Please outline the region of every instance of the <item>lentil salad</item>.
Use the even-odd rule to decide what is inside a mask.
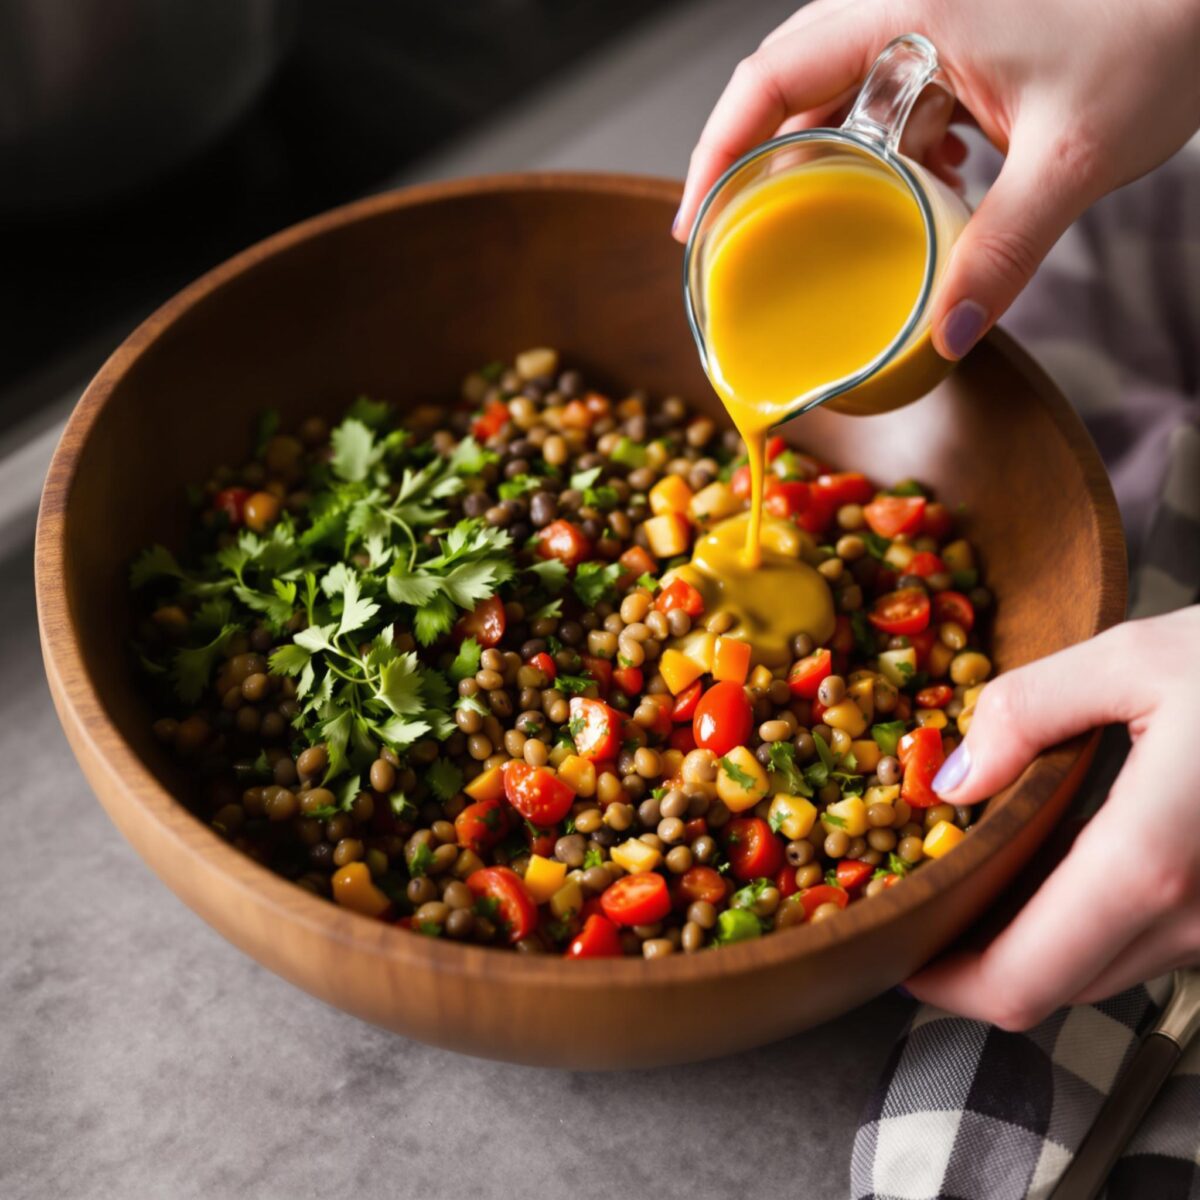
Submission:
[[[838,620],[826,646],[798,633],[785,666],[754,665],[753,647],[675,571],[699,533],[745,509],[750,486],[740,439],[676,397],[610,399],[542,347],[468,376],[456,402],[404,411],[360,397],[335,427],[314,416],[289,433],[266,413],[252,458],[239,469],[221,468],[195,494],[193,540],[186,555],[151,546],[133,563],[131,579],[142,613],[135,646],[160,712],[153,729],[197,778],[192,807],[237,848],[316,894],[418,934],[576,957],[691,952],[818,920],[878,894],[962,840],[974,814],[940,802],[929,782],[966,728],[991,664],[980,645],[992,599],[949,509],[911,480],[883,492],[859,472],[836,471],[772,438],[766,511],[796,527],[796,550],[830,584]]]

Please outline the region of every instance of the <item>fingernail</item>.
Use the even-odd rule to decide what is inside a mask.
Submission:
[[[895,985],[894,991],[907,1000],[914,1000],[915,998],[911,992],[907,988],[902,985]]]
[[[678,236],[682,206],[681,207],[674,216],[671,228],[672,236]]]
[[[982,306],[971,300],[964,300],[955,305],[941,325],[941,339],[948,354],[954,359],[962,358],[973,346],[979,338],[986,322],[987,313]]]
[[[967,745],[964,741],[956,747],[942,765],[932,781],[932,788],[935,793],[940,794],[953,791],[963,783],[967,776],[971,765],[970,755]]]

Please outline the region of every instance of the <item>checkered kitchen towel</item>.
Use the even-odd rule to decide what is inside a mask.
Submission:
[[[1100,202],[1065,235],[1005,323],[1050,372],[1083,416],[1107,464],[1122,512],[1132,561],[1131,617],[1151,616],[1197,602],[1200,590],[1200,141],[1196,139],[1158,172]],[[1050,1195],[1144,1032],[1153,1022],[1170,987],[1161,979],[1097,1004],[1062,1009],[1030,1032],[1014,1034],[923,1005],[895,1047],[858,1130],[850,1167],[853,1200],[1039,1200]],[[1200,1200],[1200,1042],[1184,1055],[1109,1177],[1104,1200]],[[1102,802],[1117,763],[1110,762],[1108,778],[1095,770],[1075,809],[1083,817]],[[972,156],[994,171],[997,160],[975,144]]]

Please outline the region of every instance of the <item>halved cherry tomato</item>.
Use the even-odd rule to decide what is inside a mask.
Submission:
[[[544,651],[533,656],[529,661],[529,665],[541,670],[547,677],[552,683],[557,677],[558,671],[557,664],[551,655]]]
[[[811,497],[809,484],[799,481],[785,481],[770,477],[765,486],[764,510],[771,515],[782,518],[789,518],[802,513],[810,507]]]
[[[805,912],[806,919],[810,919],[814,911],[824,903],[833,903],[842,908],[846,907],[849,902],[849,895],[843,888],[825,884],[821,884],[803,890],[800,894],[801,902]]]
[[[613,682],[617,688],[626,694],[632,696],[640,693],[644,685],[644,673],[640,668],[632,667],[619,667],[613,670]]]
[[[726,846],[732,873],[738,880],[745,882],[776,875],[784,863],[784,847],[765,820],[757,817],[743,818],[731,820],[727,826]]]
[[[605,915],[615,924],[627,926],[650,924],[661,920],[671,912],[671,901],[665,878],[653,872],[644,872],[622,877],[608,887],[601,895],[601,904]]]
[[[713,868],[701,865],[688,868],[679,878],[676,884],[676,898],[682,908],[695,901],[704,901],[716,905],[724,901],[727,893],[726,883],[722,875]]]
[[[930,599],[923,588],[914,586],[887,593],[876,600],[868,618],[872,625],[889,634],[896,635],[900,634],[913,635],[927,628],[930,620]]]
[[[945,565],[941,558],[935,554],[926,551],[922,551],[915,554],[906,569],[906,573],[916,575],[924,578],[937,573],[946,571]]]
[[[506,615],[504,605],[498,596],[494,595],[479,604],[473,611],[460,619],[455,626],[454,634],[460,641],[472,636],[482,648],[495,647],[503,637],[506,627]]]
[[[661,613],[667,613],[675,609],[680,609],[692,618],[700,616],[704,611],[703,598],[698,590],[684,579],[676,577],[661,592],[655,601],[655,606]]]
[[[693,731],[689,725],[679,725],[674,728],[668,738],[668,748],[678,750],[686,754],[697,748]]]
[[[976,616],[974,607],[969,599],[960,592],[948,590],[936,594],[933,599],[933,620],[938,623],[949,621],[955,622],[962,626],[965,631],[970,632],[975,623]]]
[[[486,441],[500,432],[510,419],[510,413],[507,404],[500,400],[494,399],[488,402],[480,416],[472,423],[472,436],[478,441]]]
[[[929,727],[920,727],[903,736],[897,745],[897,754],[904,771],[901,789],[901,798],[914,808],[928,808],[940,803],[940,799],[933,790],[931,782],[944,761],[944,755],[940,731]]]
[[[245,504],[252,493],[249,489],[241,487],[231,487],[218,491],[213,500],[213,509],[225,513],[230,529],[236,529],[241,527],[244,521],[244,512]]]
[[[920,689],[915,696],[915,703],[920,708],[934,708],[938,709],[945,708],[953,697],[953,688],[944,684],[937,684]]]
[[[673,721],[679,723],[691,723],[703,691],[702,681],[697,680],[675,697],[671,715]]]
[[[787,444],[784,438],[778,435],[774,435],[767,440],[765,451],[765,455],[767,463],[772,463],[787,448]]]
[[[617,928],[606,916],[595,913],[587,917],[580,932],[572,941],[564,953],[564,957],[573,959],[607,957],[614,957],[622,955],[622,948]]]
[[[606,697],[610,691],[613,678],[613,664],[607,659],[582,655],[581,660],[583,669],[595,682],[602,697]]]
[[[621,554],[618,560],[623,572],[617,582],[618,589],[622,590],[628,587],[644,574],[654,575],[657,570],[657,562],[643,546],[632,546]]]
[[[520,760],[513,760],[504,768],[504,783],[505,795],[509,802],[523,817],[538,826],[556,825],[569,811],[575,795],[571,787],[546,767],[533,767]]]
[[[559,519],[544,527],[538,534],[537,556],[543,559],[557,559],[569,567],[573,567],[590,558],[592,554],[592,546],[590,540],[577,525],[564,519]]]
[[[894,496],[881,496],[864,506],[864,516],[872,531],[880,536],[891,539],[902,533],[911,535],[920,529],[926,501],[923,496],[904,497]]]
[[[569,705],[570,718],[569,728],[579,755],[593,762],[615,758],[621,747],[621,734],[624,717],[617,711],[601,701],[578,696],[571,698]]]
[[[506,931],[509,942],[514,943],[531,934],[536,927],[538,918],[537,907],[520,877],[508,867],[493,866],[480,869],[469,875],[466,880],[467,888],[478,898],[484,898],[496,901],[498,922]]]
[[[854,889],[867,881],[875,869],[869,864],[858,860],[843,859],[838,862],[836,869],[836,875],[838,886],[847,891]]]
[[[743,745],[749,737],[753,724],[753,713],[743,686],[731,681],[722,681],[713,684],[701,697],[693,719],[693,731],[697,746],[710,750],[719,756],[726,754],[736,746]]]
[[[744,464],[735,469],[730,480],[731,489],[735,497],[741,499],[750,499],[752,488],[751,472],[748,465]]]
[[[953,522],[950,511],[945,504],[935,501],[927,503],[922,517],[921,532],[940,541],[944,540],[951,530]]]
[[[876,491],[866,476],[858,472],[839,472],[820,475],[813,484],[814,491],[825,497],[834,509],[850,504],[865,504],[871,500]]]
[[[499,799],[489,799],[468,804],[454,820],[458,846],[480,854],[496,845],[505,835],[510,827],[509,811]]]
[[[794,664],[787,677],[788,686],[793,695],[811,700],[815,698],[821,682],[832,673],[832,658],[830,650],[826,648],[820,648]]]
[[[799,890],[796,880],[796,869],[785,863],[776,875],[775,884],[781,895],[784,899],[794,894]]]

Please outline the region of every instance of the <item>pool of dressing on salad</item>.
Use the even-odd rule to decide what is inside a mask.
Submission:
[[[919,207],[903,185],[882,171],[852,162],[837,165],[818,163],[770,178],[731,203],[713,230],[703,280],[709,377],[746,445],[751,479],[751,510],[720,523],[696,543],[691,563],[678,571],[702,592],[707,608],[728,610],[736,619],[730,634],[751,641],[755,660],[772,666],[789,659],[791,637],[803,631],[821,645],[832,636],[836,614],[826,579],[798,557],[807,536],[789,521],[763,515],[767,433],[808,395],[861,369],[891,344],[917,304],[925,271],[926,235]],[[837,406],[853,412],[883,411],[922,393],[946,370],[926,334]]]

